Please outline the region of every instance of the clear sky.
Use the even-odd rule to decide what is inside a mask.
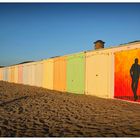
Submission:
[[[19,63],[24,61],[33,60],[38,60],[55,56],[64,55],[78,52],[93,49],[93,42],[100,39],[106,42],[104,47],[116,46],[125,43],[137,40],[140,40],[140,4],[136,3],[135,4],[103,3],[64,3],[53,3],[23,4],[2,4],[1,2],[0,7],[0,65],[9,65]]]

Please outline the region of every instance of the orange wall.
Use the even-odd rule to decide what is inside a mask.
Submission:
[[[65,56],[63,57],[59,57],[54,59],[54,84],[53,87],[54,85],[54,90],[62,91],[66,91],[66,57]]]
[[[126,99],[133,100],[133,93],[131,87],[131,82],[132,82],[130,74],[130,69],[132,65],[134,62],[135,58],[138,58],[139,60],[139,65],[140,63],[140,49],[136,49],[134,50],[124,51],[115,53],[115,71],[114,75],[115,80],[114,82],[115,86],[114,91],[115,92],[113,97]],[[137,95],[140,96],[140,80],[139,80],[137,92]]]

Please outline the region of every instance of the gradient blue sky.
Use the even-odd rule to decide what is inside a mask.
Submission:
[[[63,55],[74,53],[86,50],[91,50],[93,47],[93,42],[99,39],[101,39],[106,42],[105,47],[115,46],[121,44],[136,40],[140,40],[140,4],[137,3],[133,4],[126,4],[113,3],[115,4],[102,3],[96,4],[98,3],[77,3],[69,3],[65,4],[59,3],[60,4],[55,3],[35,4],[2,4],[1,2],[0,7],[0,65],[9,65],[18,63],[29,60],[38,60],[54,56]]]

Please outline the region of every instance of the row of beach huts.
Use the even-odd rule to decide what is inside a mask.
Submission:
[[[14,65],[0,68],[0,80],[9,82],[35,86],[47,88],[48,89],[77,94],[83,94],[96,96],[104,98],[116,98],[129,100],[133,100],[133,93],[131,87],[131,82],[132,82],[130,74],[130,68],[134,62],[135,58],[138,58],[140,63],[140,41],[131,43],[125,44],[119,46],[101,49],[82,52],[77,53],[68,55],[45,59],[40,61]],[[140,95],[140,88],[139,84],[137,92],[138,96]]]

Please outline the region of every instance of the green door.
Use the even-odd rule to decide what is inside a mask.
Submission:
[[[67,92],[70,92],[80,94],[84,94],[85,86],[85,53],[81,52],[83,53],[79,53],[67,56],[67,59],[66,72],[67,70],[66,75],[67,75],[66,80],[67,78],[66,88]]]

